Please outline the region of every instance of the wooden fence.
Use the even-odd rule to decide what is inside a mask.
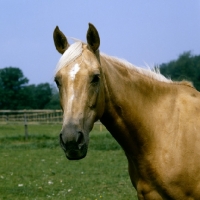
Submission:
[[[28,124],[34,124],[53,123],[60,123],[61,125],[63,118],[63,114],[62,110],[0,110],[0,124],[19,123],[24,125],[25,135],[26,139],[28,136]],[[103,126],[100,121],[99,121],[94,124],[99,126],[99,129],[100,133],[103,129]]]
[[[0,110],[0,123],[40,123],[62,123],[62,121],[63,115],[62,110]]]

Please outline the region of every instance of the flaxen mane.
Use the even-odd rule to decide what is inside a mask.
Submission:
[[[171,80],[166,78],[166,77],[161,74],[160,73],[159,69],[158,68],[154,70],[148,69],[137,67],[125,60],[110,56],[109,56],[105,54],[101,53],[101,57],[102,56],[106,59],[112,61],[110,62],[115,62],[126,67],[135,71],[138,73],[142,74],[151,78],[159,81],[168,83],[172,82]]]
[[[66,66],[73,62],[73,61],[81,55],[83,50],[82,46],[82,42],[78,41],[79,42],[76,42],[71,45],[70,46],[64,53],[61,57],[57,65],[55,70],[55,74],[61,69]]]
[[[190,87],[194,87],[192,83],[188,81],[174,82],[170,79],[167,78],[161,74],[159,68],[152,69],[148,68],[149,69],[142,68],[135,66],[129,62],[125,60],[110,56],[107,55],[103,53],[101,53],[101,56],[107,60],[112,61],[110,62],[115,62],[125,67],[136,71],[136,72],[149,77],[156,80],[163,82],[170,83],[182,84]],[[57,65],[55,70],[55,74],[61,69],[71,63],[82,54],[83,48],[83,44],[85,44],[81,41],[77,41],[71,45],[70,46],[64,53],[60,59]]]

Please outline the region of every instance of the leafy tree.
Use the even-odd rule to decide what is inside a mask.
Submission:
[[[19,109],[44,109],[46,105],[49,105],[49,107],[55,107],[59,105],[57,99],[56,93],[53,93],[53,89],[49,83],[42,83],[38,85],[28,85],[28,81],[29,81],[25,76],[24,78],[23,72],[18,68],[12,67],[8,67],[6,68],[0,69],[0,109],[10,109],[14,110]],[[55,105],[50,105],[53,104]]]
[[[25,77],[24,76],[22,72],[19,68],[11,67],[6,67],[8,68],[0,69],[0,109],[18,109],[22,104],[22,97],[21,99],[22,92],[23,86],[24,88],[27,84],[29,80]]]
[[[193,83],[196,88],[196,89],[200,91],[200,56],[196,56],[192,55],[190,51],[188,52],[186,52],[180,55],[177,60],[170,61],[169,63],[164,64],[160,65],[160,72],[167,77],[169,77],[173,80],[181,81],[182,80],[187,80],[193,82]]]
[[[50,100],[52,95],[52,91],[49,83],[42,83],[40,84],[35,87],[35,91],[34,98],[36,106],[39,109],[44,109],[45,105],[49,103]]]
[[[52,88],[52,95],[50,100],[48,104],[46,106],[45,104],[45,109],[60,109],[61,107],[60,108],[59,94],[57,89],[52,85],[51,90]]]
[[[20,101],[22,102],[21,105],[22,106],[18,108],[20,109],[37,109],[37,105],[35,101],[35,89],[36,87],[33,83],[32,85],[28,85],[22,88]]]
[[[48,83],[42,83],[38,85],[31,84],[33,85],[29,85],[23,88],[23,94],[24,100],[23,105],[23,109],[42,109],[46,108],[46,105],[51,101],[53,94],[53,92],[50,84]]]

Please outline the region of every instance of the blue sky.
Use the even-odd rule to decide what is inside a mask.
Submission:
[[[177,58],[182,52],[189,51],[196,55],[200,55],[200,0],[194,0],[190,1],[186,0],[145,0],[128,0],[124,1],[120,0],[103,0],[99,1],[89,0],[75,0],[71,1],[61,0],[45,0],[41,1],[37,0],[0,0],[0,68],[11,66],[20,68],[26,77],[30,80],[30,84],[37,84],[46,82],[53,83],[54,70],[61,55],[55,49],[52,37],[53,31],[57,24],[66,36],[76,37],[86,42],[86,32],[88,28],[88,22],[94,23],[99,32],[101,40],[100,50],[107,54],[123,58],[136,65],[143,67],[146,63],[151,66],[168,62]]]

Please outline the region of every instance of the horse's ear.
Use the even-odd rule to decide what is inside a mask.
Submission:
[[[55,46],[59,53],[63,54],[67,49],[70,45],[69,44],[67,40],[67,39],[64,34],[60,31],[58,26],[57,25],[53,33],[53,37]]]
[[[94,26],[93,24],[89,23],[89,27],[87,33],[87,42],[91,50],[93,50],[94,54],[96,51],[96,49],[97,51],[100,45],[100,38],[97,30]]]

